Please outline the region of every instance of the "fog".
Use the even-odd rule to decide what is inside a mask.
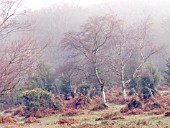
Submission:
[[[158,56],[155,56],[153,59],[157,66],[162,70],[164,69],[165,61],[169,57],[170,49],[170,32],[169,34],[170,28],[170,23],[169,19],[170,15],[170,1],[166,0],[162,1],[163,0],[99,0],[101,1],[93,0],[89,1],[82,0],[78,0],[50,1],[52,2],[35,0],[30,2],[26,1],[23,3],[27,9],[30,9],[29,14],[27,20],[32,23],[32,31],[27,32],[18,34],[14,34],[15,39],[19,35],[19,36],[23,35],[28,37],[33,38],[38,41],[39,46],[50,42],[50,44],[43,54],[43,59],[55,67],[65,61],[66,57],[68,53],[64,52],[63,51],[60,46],[60,42],[66,32],[79,30],[80,26],[86,22],[89,17],[100,16],[107,14],[115,14],[122,19],[131,24],[136,24],[145,18],[150,17],[152,23],[153,29],[152,27],[154,38],[154,43],[161,44],[167,46],[165,52],[161,55],[161,59],[157,59]]]

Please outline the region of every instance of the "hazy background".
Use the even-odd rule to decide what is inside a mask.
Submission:
[[[155,63],[160,69],[160,70],[164,70],[165,61],[170,55],[170,0],[29,0],[25,0],[23,4],[30,10],[28,20],[33,23],[32,31],[24,33],[27,37],[28,35],[37,40],[39,45],[42,45],[50,41],[50,46],[46,50],[43,57],[50,64],[55,67],[60,64],[65,60],[65,54],[60,46],[60,41],[63,36],[65,32],[78,30],[81,25],[86,22],[87,18],[93,16],[101,16],[108,13],[113,13],[128,22],[133,23],[138,23],[143,19],[149,16],[152,20],[153,26],[154,44],[162,44],[166,46],[166,50],[164,54],[161,54],[161,59],[156,56],[153,59]],[[20,34],[14,36],[22,35]]]

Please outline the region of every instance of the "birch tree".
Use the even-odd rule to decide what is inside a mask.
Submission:
[[[104,78],[102,74],[102,69],[103,67],[107,68],[106,64],[108,60],[110,46],[112,42],[112,37],[116,34],[117,28],[118,23],[119,25],[119,20],[114,16],[109,15],[105,15],[107,16],[90,18],[86,24],[82,26],[79,32],[72,32],[66,33],[64,38],[63,38],[62,42],[67,50],[69,50],[71,57],[77,58],[77,60],[79,60],[80,65],[84,67],[88,67],[90,66],[91,71],[95,77],[94,82],[96,81],[100,85],[102,97],[102,103],[106,105],[105,93],[104,90],[105,82]]]
[[[145,21],[143,21],[137,25],[131,26],[124,22],[123,21],[121,25],[119,25],[119,30],[117,36],[117,38],[114,38],[116,43],[115,45],[115,42],[112,48],[112,55],[113,55],[111,59],[112,61],[111,65],[112,63],[111,70],[116,73],[115,74],[119,80],[122,86],[123,96],[124,96],[124,100],[127,100],[126,89],[126,85],[132,81],[132,79],[133,79],[139,75],[139,72],[140,70],[149,59],[155,54],[159,53],[163,48],[164,47],[160,47],[153,44],[151,38],[151,23],[148,17]],[[134,60],[134,56],[137,60],[137,63],[133,62],[135,63],[135,65],[131,71],[131,73],[130,75],[126,75],[128,74],[127,69],[128,69],[132,66],[131,64]]]

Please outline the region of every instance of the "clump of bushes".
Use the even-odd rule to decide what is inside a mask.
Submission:
[[[90,99],[89,94],[90,86],[85,84],[82,85],[77,88],[77,92],[81,93],[82,94],[87,97],[86,99],[88,104],[89,102],[90,104]]]
[[[130,110],[134,108],[142,108],[142,103],[141,102],[136,100],[137,99],[132,99],[130,103],[129,102],[128,107]]]
[[[134,115],[141,114],[142,110],[142,102],[139,101],[134,98],[133,98],[126,106],[119,111],[122,113],[133,114]]]
[[[77,123],[77,121],[73,118],[63,118],[59,119],[58,123],[61,125],[71,125]]]
[[[16,124],[17,122],[17,120],[11,116],[0,116],[0,123],[6,124],[7,123],[11,123]]]
[[[150,64],[152,65],[147,65],[147,66],[143,68],[142,72],[140,77],[135,78],[131,81],[130,86],[129,88],[131,89],[129,93],[129,95],[134,95],[132,94],[136,93],[138,94],[140,99],[143,100],[148,101],[146,100],[150,99],[153,95],[154,97],[157,92],[156,88],[157,86],[160,82],[160,75],[157,69],[154,65]]]
[[[77,109],[81,108],[82,109],[91,107],[90,106],[90,105],[87,101],[87,97],[80,93],[78,93],[78,94],[75,98],[70,100],[71,101],[66,102],[65,107],[68,108],[72,108]]]
[[[30,117],[26,119],[24,123],[39,123],[41,122],[34,117]]]
[[[165,115],[165,117],[170,117],[170,112],[166,112]]]
[[[89,94],[90,86],[88,85],[84,84],[80,86],[77,88],[77,91],[81,93],[86,96]]]
[[[156,102],[155,102],[150,105],[154,108],[161,108],[161,107],[160,103]]]
[[[92,111],[96,111],[108,109],[108,106],[104,104],[100,104],[98,105],[93,108],[92,107]]]
[[[22,106],[17,107],[19,108],[14,109],[14,110],[12,115],[14,116],[18,115],[16,116],[24,116],[24,107]]]
[[[61,105],[61,100],[57,98],[52,100],[52,94],[47,91],[45,91],[39,88],[35,88],[37,89],[29,90],[24,91],[22,95],[24,104],[25,106],[25,113],[29,114],[28,117],[31,116],[29,115],[35,116],[38,115],[36,114],[41,115],[40,113],[43,113],[44,110],[48,108],[53,108],[53,110],[59,110]],[[35,115],[32,115],[33,114]]]
[[[76,97],[74,96],[74,92],[71,87],[70,80],[66,78],[61,78],[59,90],[60,90],[60,93],[64,95],[64,100],[72,100],[70,99]]]

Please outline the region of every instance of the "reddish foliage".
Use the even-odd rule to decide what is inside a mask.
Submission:
[[[41,122],[34,117],[30,117],[26,119],[24,123],[39,123]]]
[[[14,111],[11,109],[6,109],[8,110],[4,110],[4,113],[12,113]]]
[[[66,124],[67,125],[71,125],[77,123],[77,121],[75,119],[71,118],[61,118],[63,119],[59,119],[58,123],[62,125]]]
[[[164,107],[161,105],[159,106],[153,105],[153,102],[148,102],[150,103],[145,104],[143,108],[144,111],[148,111],[156,109],[162,109]]]
[[[75,98],[70,100],[70,101],[64,103],[64,106],[67,108],[72,108],[76,109],[83,108],[81,109],[88,108],[90,107],[90,105],[88,102],[87,104],[87,97],[80,93],[75,97]]]
[[[164,83],[163,83],[158,86],[158,90],[168,90],[169,88],[168,84]]]
[[[170,108],[170,99],[169,95],[161,95],[158,91],[155,95],[150,98],[146,100],[145,99],[141,99],[141,97],[135,96],[135,99],[137,99],[138,102],[139,100],[142,104],[142,107],[140,108],[129,108],[127,104],[124,108],[123,108],[119,111],[122,113],[133,114],[137,115],[135,114],[140,114],[145,111],[152,112],[149,114],[155,114],[157,115],[162,114],[169,110]],[[130,97],[131,98],[129,99],[134,99],[134,96]],[[130,100],[131,101],[127,103],[129,104],[132,100]]]
[[[44,115],[49,116],[54,115],[52,114],[56,114],[56,111],[52,108],[47,108],[43,110]]]
[[[0,123],[12,123],[16,124],[17,122],[17,120],[10,116],[3,116],[5,117],[1,116],[0,119]]]
[[[122,115],[118,114],[119,115],[115,115],[111,113],[107,113],[103,114],[100,118],[98,118],[94,121],[105,120],[114,120],[125,119]]]
[[[158,109],[154,111],[153,110],[153,114],[158,115],[162,114],[166,111],[163,109]]]
[[[143,111],[141,109],[137,108],[130,110],[127,112],[127,114],[132,115],[138,115],[143,113]]]
[[[102,98],[100,96],[96,95],[97,96],[94,96],[91,98],[94,105],[96,105],[102,102]]]
[[[102,118],[101,116],[100,118],[96,118],[95,121],[100,121],[104,119]]]
[[[165,115],[165,117],[170,117],[170,112],[166,112]]]
[[[17,107],[19,108],[14,109],[13,114],[11,115],[16,116],[16,115],[19,116],[24,116],[25,111],[24,113],[24,107],[22,106]]]
[[[125,118],[121,116],[122,117],[114,117],[110,120],[114,120],[125,119]]]
[[[142,124],[143,125],[148,125],[149,123],[149,121],[141,120],[137,120],[139,121],[135,124],[140,125]]]
[[[108,106],[104,104],[100,104],[96,106],[91,109],[91,111],[98,111],[108,109]]]
[[[133,114],[134,115],[141,114],[142,112],[142,102],[140,102],[138,98],[133,98],[130,100],[129,101],[125,107],[120,110],[121,113]]]
[[[118,93],[122,92],[122,89],[119,87],[117,87],[115,91],[115,89],[111,89],[106,92],[106,99],[109,103],[120,104],[125,104],[126,103],[124,99],[123,100],[123,96]]]
[[[129,110],[128,106],[126,106],[120,109],[121,114],[122,113],[127,113]]]
[[[36,110],[33,108],[31,108],[26,114],[25,112],[25,116],[26,118],[31,117],[42,118],[47,116],[51,116],[52,114],[56,114],[56,111],[52,108],[43,108]]]

